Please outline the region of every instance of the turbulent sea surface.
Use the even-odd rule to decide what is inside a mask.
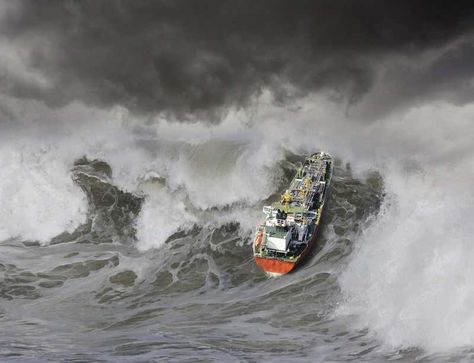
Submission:
[[[32,362],[64,361],[73,362],[242,362],[427,361],[457,361],[472,357],[471,309],[474,293],[469,281],[473,277],[470,216],[472,208],[472,192],[467,178],[457,180],[455,194],[447,177],[456,171],[438,163],[410,161],[409,156],[400,152],[400,161],[395,162],[381,153],[386,163],[353,164],[358,158],[345,157],[344,139],[318,138],[340,144],[341,155],[333,152],[337,161],[316,248],[301,267],[286,276],[270,279],[254,265],[251,245],[255,227],[262,217],[261,208],[280,196],[306,153],[313,151],[317,135],[303,132],[305,120],[291,132],[302,137],[296,139],[270,121],[253,125],[233,119],[214,126],[161,124],[156,130],[99,124],[41,139],[29,134],[4,139],[0,147],[0,200],[2,204],[0,224],[0,361]],[[468,158],[460,163],[463,173],[469,173]],[[328,143],[320,148],[331,151],[339,149]],[[363,156],[364,146],[357,146]]]
[[[43,361],[54,360],[83,361],[157,360],[178,361],[269,361],[347,360],[392,358],[404,353],[395,352],[387,356],[377,353],[378,342],[369,337],[365,329],[351,329],[346,317],[334,316],[342,295],[337,281],[353,248],[354,240],[370,219],[378,213],[383,194],[383,184],[380,176],[374,172],[363,179],[353,177],[348,167],[338,163],[335,173],[317,247],[304,265],[294,273],[278,278],[269,278],[254,265],[251,250],[251,235],[242,231],[235,220],[212,226],[207,224],[208,214],[221,214],[223,210],[215,209],[197,217],[191,229],[172,234],[160,248],[140,252],[135,245],[135,219],[140,212],[143,198],[122,191],[108,181],[112,171],[106,162],[77,159],[71,175],[87,196],[89,207],[87,221],[71,233],[65,232],[53,238],[44,247],[32,241],[11,239],[1,244],[1,285],[2,311],[1,360]],[[290,156],[280,164],[282,174],[279,186],[283,189],[293,172],[298,156]],[[263,201],[255,204],[256,211],[261,209]],[[173,211],[162,209],[164,215]]]

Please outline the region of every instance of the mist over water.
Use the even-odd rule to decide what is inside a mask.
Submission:
[[[311,98],[301,101],[302,112],[274,105],[263,97],[252,114],[261,121],[253,124],[246,111],[231,111],[221,124],[211,126],[198,122],[185,126],[164,121],[147,126],[137,124],[121,110],[99,115],[101,119],[75,131],[57,128],[43,141],[10,131],[12,137],[2,145],[2,166],[9,176],[1,180],[2,220],[2,323],[6,328],[0,339],[10,347],[0,352],[5,360],[20,358],[24,361],[75,359],[112,361],[131,356],[141,359],[240,361],[251,359],[321,361],[362,359],[372,361],[395,359],[410,361],[418,357],[429,361],[466,356],[472,343],[471,304],[474,292],[470,287],[472,247],[471,223],[473,194],[468,181],[472,173],[469,137],[463,128],[474,113],[471,106],[427,106],[412,110],[397,120],[354,130],[349,139],[341,112],[322,99]],[[251,252],[252,231],[261,217],[261,207],[278,196],[294,173],[296,163],[311,151],[321,149],[331,151],[338,160],[318,244],[309,260],[293,274],[270,280],[254,265]],[[317,111],[323,115],[317,127],[311,127],[307,114]],[[451,125],[433,125],[433,119],[452,116]],[[404,142],[384,138],[395,131]]]

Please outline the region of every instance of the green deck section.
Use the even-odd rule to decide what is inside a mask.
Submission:
[[[276,259],[282,261],[295,262],[299,257],[302,251],[297,255],[287,255],[283,253],[279,252],[276,252],[266,251],[260,255],[262,256],[260,257]]]
[[[276,202],[272,204],[273,209],[276,210],[278,209],[283,210],[288,213],[303,213],[307,211],[307,209],[300,205],[291,205],[283,204],[280,202]]]
[[[310,209],[302,206],[303,199],[296,197],[290,204],[284,203],[280,201],[274,202],[271,207],[275,210],[279,209],[284,211],[290,214],[303,213],[316,210],[320,207],[318,202],[314,207]],[[305,177],[304,168],[306,167],[302,166],[297,169],[295,176],[291,180],[288,190],[292,192],[297,194],[303,191],[302,186],[303,181]],[[324,172],[323,176],[323,180],[329,185],[332,169],[332,159],[330,156],[326,155],[321,158],[319,154],[317,153],[313,154],[306,159],[313,162],[325,161],[329,161]]]
[[[265,231],[268,235],[268,237],[285,238],[285,237],[288,232],[283,230],[280,230],[275,227],[265,226]]]

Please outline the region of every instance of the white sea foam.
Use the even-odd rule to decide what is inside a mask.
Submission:
[[[143,205],[136,225],[138,242],[137,247],[141,250],[145,250],[159,247],[166,241],[168,237],[180,230],[187,230],[191,229],[196,221],[195,216],[189,212],[179,192],[171,193],[166,186],[161,186],[157,184],[149,184],[145,190],[146,199]]]
[[[472,261],[474,257],[474,223],[474,192],[471,184],[474,177],[474,155],[471,141],[473,136],[471,122],[474,112],[473,106],[436,105],[414,109],[399,119],[376,127],[394,131],[386,146],[399,160],[389,159],[383,170],[387,195],[381,212],[356,241],[356,250],[340,281],[346,300],[337,312],[357,315],[359,324],[367,327],[391,347],[421,347],[431,352],[447,350],[474,344],[474,289],[472,283],[474,276]],[[400,144],[396,145],[393,140],[399,140]]]
[[[5,146],[0,147],[0,168],[1,172],[0,185],[0,240],[17,237],[22,239],[35,240],[45,243],[56,235],[66,231],[72,232],[77,226],[84,222],[87,210],[87,202],[85,197],[78,186],[73,183],[70,174],[71,164],[61,159],[56,148],[52,147],[43,148],[24,145],[15,147]]]
[[[109,113],[90,110],[77,104],[71,105],[57,112],[37,102],[22,103],[11,100],[9,112],[15,117],[4,125],[0,134],[0,241],[12,238],[37,241],[45,245],[55,236],[65,231],[71,232],[86,220],[88,209],[86,197],[78,185],[73,182],[71,172],[75,160],[85,155],[100,156],[102,150],[107,150],[107,140],[119,133],[120,127],[107,123]],[[96,120],[101,120],[101,124],[96,124]],[[117,137],[119,144],[124,142]]]
[[[381,215],[361,236],[354,257],[340,281],[349,301],[340,311],[358,314],[361,323],[376,332],[387,343],[393,346],[419,346],[434,351],[474,344],[474,289],[471,284],[474,279],[474,268],[471,262],[474,257],[474,247],[473,243],[474,227],[471,220],[474,215],[474,194],[471,188],[453,181],[459,170],[443,170],[429,175],[392,173],[386,177],[387,188],[392,193],[387,197]]]

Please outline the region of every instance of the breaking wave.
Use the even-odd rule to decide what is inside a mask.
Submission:
[[[36,240],[46,244],[52,237],[65,231],[71,232],[84,222],[87,209],[87,202],[85,197],[71,178],[71,165],[58,157],[58,149],[53,146],[34,148],[27,145],[18,145],[13,149],[4,144],[0,149],[0,167],[2,171],[0,185],[0,240],[15,238],[26,240]]]
[[[342,309],[357,314],[363,326],[368,326],[382,336],[385,343],[393,347],[422,347],[430,351],[444,351],[457,347],[471,347],[474,342],[474,315],[472,311],[474,270],[470,262],[474,256],[473,236],[474,227],[471,221],[474,211],[474,194],[470,186],[456,181],[458,173],[465,175],[461,170],[445,169],[428,176],[421,171],[414,173],[392,173],[386,180],[390,195],[386,198],[380,214],[361,234],[359,245],[348,267],[341,277],[341,286],[349,297],[349,303]]]

